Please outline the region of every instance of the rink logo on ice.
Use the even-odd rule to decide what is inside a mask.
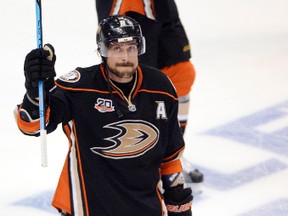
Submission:
[[[286,157],[288,156],[288,149],[287,145],[288,135],[288,101],[282,103],[241,118],[229,123],[205,132],[204,133],[209,135],[216,136],[236,141],[239,143],[248,147],[258,148]],[[206,167],[196,166],[204,173],[205,179],[205,184],[215,189],[224,190],[229,190],[251,182],[251,181],[263,178],[277,172],[288,169],[288,164],[276,158],[271,158],[256,164],[251,164],[251,166],[231,173],[222,173],[218,171],[210,169]]]
[[[283,156],[288,156],[288,149],[287,145],[288,135],[288,101],[277,105],[250,115],[236,120],[232,122],[214,129],[208,131],[207,134],[215,136],[218,136],[234,140],[246,145],[248,145],[259,148],[264,148],[264,149]]]

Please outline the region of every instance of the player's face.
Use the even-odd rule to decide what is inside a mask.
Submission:
[[[138,51],[137,44],[135,40],[127,42],[115,43],[114,43],[110,45],[107,51],[107,66],[109,71],[109,75],[112,80],[123,82],[127,82],[131,80],[135,72],[138,65]]]

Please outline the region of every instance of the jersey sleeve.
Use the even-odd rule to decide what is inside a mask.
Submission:
[[[171,105],[168,118],[169,119],[168,126],[168,131],[167,135],[168,137],[168,141],[166,150],[164,158],[161,165],[160,170],[162,178],[164,188],[172,187],[184,183],[182,172],[182,166],[181,159],[185,146],[185,144],[178,120],[178,97],[173,86],[171,82],[170,94],[174,95],[174,96],[169,103]]]
[[[26,93],[21,104],[17,105],[16,109],[14,111],[15,119],[18,127],[20,131],[26,135],[35,136],[40,136],[40,127],[39,108],[39,104],[35,101],[31,101]],[[45,102],[46,105],[45,110],[45,121],[47,133],[53,132],[57,127],[59,123],[64,122],[68,118],[70,111],[67,100],[64,93],[61,89],[56,88],[47,98]]]

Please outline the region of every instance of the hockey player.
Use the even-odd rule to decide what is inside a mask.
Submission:
[[[190,188],[184,188],[181,163],[180,158],[184,148],[184,144],[177,118],[178,106],[178,98],[173,86],[168,78],[160,71],[151,67],[138,64],[138,56],[145,53],[145,40],[142,34],[140,26],[135,20],[126,16],[116,15],[107,18],[100,22],[96,36],[97,40],[98,50],[103,60],[102,64],[84,68],[77,68],[69,73],[61,76],[54,84],[55,71],[54,66],[56,58],[54,48],[49,44],[43,49],[34,49],[26,57],[24,65],[26,91],[22,104],[18,105],[17,114],[17,121],[19,129],[25,134],[39,136],[39,123],[37,81],[44,80],[46,92],[46,128],[48,133],[52,133],[60,122],[69,141],[70,146],[53,200],[52,204],[62,215],[81,216],[163,216],[166,210],[169,216],[191,216],[192,192]],[[52,57],[52,61],[47,59]]]
[[[118,14],[127,15],[138,21],[141,26],[147,42],[146,53],[140,57],[140,62],[159,69],[168,76],[176,88],[179,99],[179,104],[178,117],[183,135],[184,134],[188,119],[190,99],[190,91],[195,79],[195,69],[190,59],[191,57],[190,47],[188,39],[179,17],[177,7],[174,0],[159,0],[155,1],[151,0],[96,0],[96,7],[98,20],[102,20],[106,16]],[[190,171],[189,174],[193,182],[198,183],[203,181],[203,174],[196,169]]]

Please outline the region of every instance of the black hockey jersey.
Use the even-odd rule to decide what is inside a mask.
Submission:
[[[163,201],[158,186],[161,179],[161,166],[177,159],[184,149],[184,142],[179,127],[177,118],[178,106],[178,99],[173,86],[170,81],[161,71],[145,66],[139,66],[134,80],[135,86],[131,94],[131,101],[134,106],[130,110],[122,92],[109,83],[102,65],[97,65],[87,68],[79,68],[60,77],[56,82],[57,87],[50,96],[47,131],[52,132],[60,122],[69,141],[69,150],[67,156],[52,203],[57,209],[65,211],[72,215],[99,216],[163,216]],[[169,168],[178,172],[182,170],[181,166]],[[21,119],[18,124],[21,130]]]

